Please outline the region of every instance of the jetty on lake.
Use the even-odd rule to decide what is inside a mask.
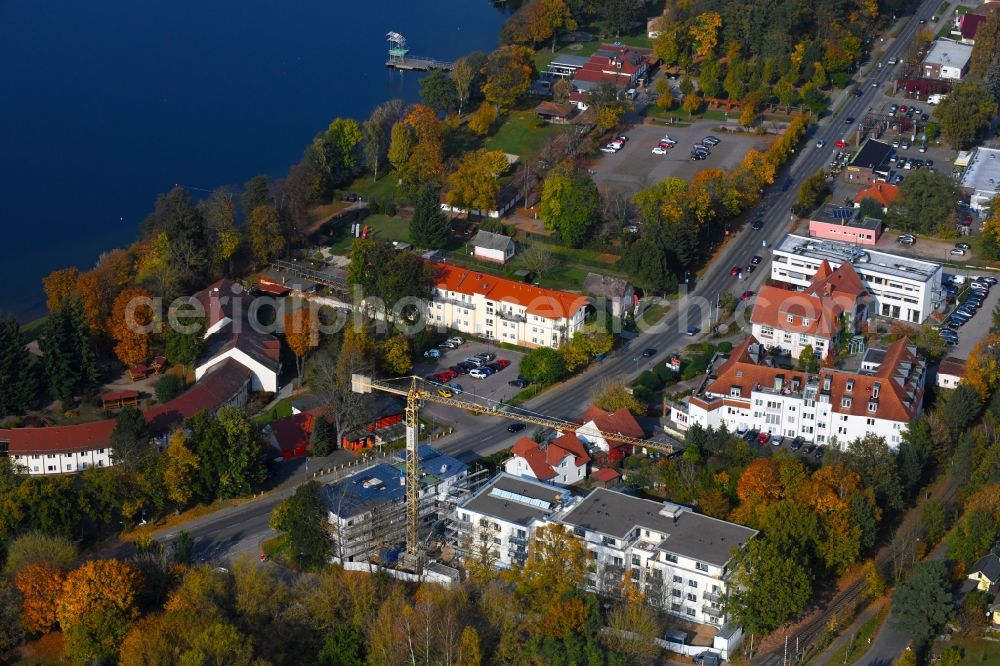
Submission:
[[[406,46],[406,40],[400,33],[390,32],[385,36],[390,45],[389,52],[389,57],[386,63],[386,67],[409,71],[450,70],[455,63],[425,57],[410,55],[409,50]]]

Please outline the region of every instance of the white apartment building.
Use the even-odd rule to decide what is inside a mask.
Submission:
[[[833,270],[845,263],[852,263],[865,288],[873,298],[873,315],[920,324],[943,304],[942,267],[934,263],[862,248],[850,244],[817,240],[802,236],[789,234],[772,248],[771,279],[804,289],[810,286],[813,277],[825,260]]]
[[[756,534],[756,530],[696,513],[686,507],[669,502],[657,502],[598,488],[558,519],[583,541],[592,555],[595,569],[588,577],[588,587],[597,592],[610,595],[620,594],[623,582],[634,583],[651,604],[666,612],[692,622],[720,627],[727,623],[720,606],[726,591],[733,548],[741,548]]]
[[[825,259],[804,291],[792,291],[765,284],[755,297],[751,318],[752,334],[769,349],[777,349],[797,360],[806,347],[811,348],[818,359],[835,355],[840,349],[842,335],[845,330],[853,334],[861,330],[868,318],[868,308],[871,298],[851,263],[846,262],[833,271]]]
[[[428,309],[428,322],[443,328],[450,328],[469,334],[527,347],[558,347],[580,330],[583,325],[589,300],[582,295],[537,287],[529,284],[444,263],[431,263],[437,272],[433,297]]]
[[[530,536],[536,527],[547,524],[550,520],[575,502],[573,496],[564,489],[502,472],[456,508],[451,521],[454,546],[463,557],[489,551],[498,566],[504,568],[523,564],[527,557]]]
[[[587,476],[587,466],[591,459],[579,437],[575,433],[569,432],[546,442],[540,443],[526,437],[521,437],[512,448],[512,457],[505,462],[505,471],[511,475],[531,478],[544,482],[562,485],[571,485],[580,481]]]
[[[68,426],[57,426],[41,428],[22,428],[8,431],[0,430],[0,455],[8,454],[15,470],[34,476],[39,476],[81,472],[89,468],[111,467],[112,463],[109,442],[115,423],[113,419]]]
[[[817,444],[845,446],[852,441],[870,434],[882,436],[893,450],[899,445],[903,428],[921,412],[926,378],[926,364],[916,356],[916,348],[904,337],[883,350],[870,349],[865,352],[857,371],[823,369],[815,375],[777,365],[757,339],[751,336],[726,356],[718,355],[710,365],[705,379],[695,394],[672,406],[670,417],[682,431],[697,423],[704,428],[718,428],[724,425],[733,432],[755,429],[775,435],[798,437]]]

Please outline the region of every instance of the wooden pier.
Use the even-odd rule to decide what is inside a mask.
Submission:
[[[448,62],[427,58],[409,55],[401,57],[390,57],[386,62],[387,67],[408,71],[451,70],[454,64],[453,62]]]

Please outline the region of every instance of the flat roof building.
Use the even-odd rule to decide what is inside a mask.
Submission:
[[[830,203],[825,203],[810,216],[809,229],[810,236],[816,238],[870,246],[874,246],[880,238],[883,227],[882,221],[875,218],[861,216],[859,208],[837,206]]]
[[[962,175],[959,184],[970,198],[970,207],[977,211],[988,208],[1000,189],[1000,150],[995,148],[979,147],[973,153]]]
[[[867,139],[846,167],[847,180],[851,182],[873,184],[876,179],[876,175],[883,175],[878,172],[887,172],[884,168],[885,164],[893,150],[890,144],[873,139]]]
[[[772,248],[771,279],[802,289],[807,287],[825,259],[834,270],[846,261],[851,262],[865,286],[875,299],[875,315],[920,324],[943,304],[942,269],[939,264],[882,252],[845,243],[814,239],[789,233]]]
[[[923,78],[959,81],[967,74],[972,51],[972,45],[942,38],[934,41],[922,63]]]

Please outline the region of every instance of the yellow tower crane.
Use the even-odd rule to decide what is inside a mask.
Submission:
[[[406,439],[405,479],[407,520],[405,565],[417,573],[421,567],[421,557],[418,532],[419,510],[419,494],[418,411],[421,401],[428,401],[484,415],[501,417],[528,424],[560,430],[572,429],[579,434],[590,437],[608,439],[668,453],[674,453],[674,447],[668,442],[651,442],[647,440],[614,433],[603,433],[597,428],[531,414],[506,411],[502,404],[481,404],[452,397],[446,397],[421,387],[425,380],[416,376],[403,377],[392,380],[377,380],[362,374],[352,374],[352,391],[359,393],[370,393],[374,390],[406,397],[405,419]]]

